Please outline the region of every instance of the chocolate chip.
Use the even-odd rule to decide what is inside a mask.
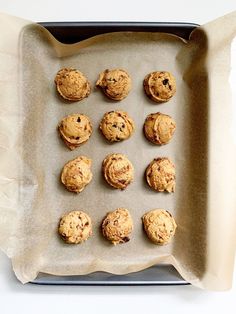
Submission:
[[[117,125],[113,124],[112,127],[117,128]]]
[[[129,237],[125,237],[121,240],[123,240],[124,243],[125,241],[125,243],[131,240],[130,239]]]
[[[78,116],[77,122],[81,122],[81,118],[79,117]]]
[[[169,81],[168,79],[164,79],[163,81],[163,85],[167,85]]]
[[[127,183],[126,182],[126,180],[121,180],[123,179],[117,181],[120,183],[123,184]]]
[[[76,137],[76,140],[79,140],[80,138],[81,137]]]
[[[125,128],[125,124],[123,122],[122,124],[122,128]]]
[[[62,239],[67,240],[67,236],[63,233],[61,235]]]

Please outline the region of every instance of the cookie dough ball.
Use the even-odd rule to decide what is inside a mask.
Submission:
[[[133,224],[131,216],[128,210],[124,208],[119,208],[114,211],[107,214],[102,223],[102,231],[103,235],[107,240],[111,241],[114,245],[128,242],[130,239],[130,235],[133,229]]]
[[[156,102],[165,102],[167,101],[175,94],[176,90],[176,84],[174,76],[171,73],[162,71],[163,72],[153,72],[147,75],[145,78],[143,83],[145,92],[150,99]]]
[[[171,214],[167,211],[163,209],[155,209],[146,213],[142,218],[144,229],[149,239],[154,243],[160,245],[164,245],[168,243],[174,235],[177,226],[175,221]]]
[[[131,79],[129,75],[126,71],[119,69],[109,70],[107,69],[99,75],[99,78],[96,83],[96,86],[101,88],[106,96],[111,99],[114,100],[119,101],[123,99],[127,96],[131,89]]]
[[[63,240],[67,243],[74,244],[78,244],[83,242],[87,240],[92,234],[92,225],[91,218],[85,213],[81,211],[72,211],[67,214],[63,215],[59,223],[58,231]]]
[[[169,143],[174,133],[176,128],[176,124],[173,118],[172,118],[168,115],[162,114],[159,112],[157,113],[153,113],[148,115],[145,121],[144,126],[144,133],[147,139],[151,142],[155,144],[161,145]]]
[[[125,155],[121,154],[110,154],[103,160],[102,167],[103,174],[105,179],[109,185],[117,189],[121,189],[122,190],[126,188],[133,180],[134,176],[134,169],[132,164]]]
[[[106,113],[105,114],[100,123],[100,129],[103,134],[108,141],[112,142],[116,142],[121,141],[127,139],[131,136],[134,131],[135,127],[134,122],[128,115],[126,112],[122,111],[111,111]]]
[[[78,193],[82,192],[87,185],[89,184],[92,179],[91,165],[92,163],[91,159],[88,158],[84,156],[80,156],[68,162],[67,162],[63,168],[61,175],[61,181],[69,191],[73,192]]]
[[[72,101],[79,101],[83,99],[89,95],[91,91],[91,87],[89,82],[82,72],[72,68],[64,68],[60,70],[59,70],[56,76],[54,82],[55,80],[56,87],[58,92],[64,99]]]
[[[64,142],[68,147],[69,149],[73,150],[88,140],[92,133],[92,125],[90,120],[86,115],[82,114],[72,114],[62,119],[58,126],[58,130],[60,135]]]
[[[165,158],[157,158],[152,161],[148,166],[146,170],[146,178],[147,182],[151,188],[159,192],[161,192],[166,191],[170,193],[175,191],[175,167],[173,163],[167,158],[163,157]]]

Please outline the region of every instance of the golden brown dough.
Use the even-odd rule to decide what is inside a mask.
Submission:
[[[69,191],[73,192],[78,193],[82,192],[87,185],[89,184],[92,179],[91,165],[92,163],[91,159],[88,158],[84,156],[80,156],[68,162],[67,162],[63,168],[61,175],[61,181]]]
[[[173,163],[168,158],[164,157],[162,158],[157,158],[152,161],[148,166],[146,170],[146,178],[147,182],[151,188],[159,192],[161,192],[166,191],[170,193],[175,191],[175,167]]]
[[[147,139],[151,142],[155,144],[161,145],[169,143],[174,133],[176,128],[176,124],[173,118],[172,118],[168,115],[163,114],[159,112],[155,113],[153,113],[148,115],[145,121],[144,126],[144,133]]]
[[[83,242],[87,240],[92,234],[92,225],[91,218],[85,213],[81,211],[72,211],[62,216],[59,223],[58,231],[63,240],[67,243],[74,244],[78,244]]]
[[[102,231],[103,235],[107,240],[111,241],[114,245],[128,242],[130,239],[130,235],[133,229],[133,224],[131,216],[128,210],[124,208],[119,208],[114,211],[107,214],[102,223]]]
[[[176,84],[174,76],[169,72],[163,71],[160,72],[158,71],[150,73],[144,78],[144,80],[143,84],[145,92],[150,99],[156,102],[165,102],[169,100],[175,94],[176,90]]]
[[[154,243],[160,245],[164,245],[170,242],[171,238],[174,236],[177,226],[175,221],[171,214],[167,211],[163,209],[154,209],[144,214],[142,218],[144,229],[149,239]]]
[[[77,113],[79,114],[73,114],[66,117],[62,119],[58,126],[58,130],[61,137],[66,145],[72,150],[73,150],[88,140],[92,133],[92,125],[90,120],[86,115]]]
[[[55,80],[56,87],[58,92],[64,99],[72,101],[79,101],[83,99],[89,95],[91,91],[91,87],[89,82],[87,78],[85,77],[83,73],[78,70],[71,68],[64,68],[60,70],[59,70],[56,76],[54,82]]]
[[[135,127],[134,122],[129,116],[126,112],[120,110],[118,111],[112,111],[105,113],[100,123],[100,129],[102,133],[108,141],[112,142],[116,142],[121,141],[127,139],[131,136],[134,131]]]
[[[108,69],[101,73],[100,72],[99,78],[96,83],[96,86],[101,88],[106,96],[113,100],[119,101],[123,99],[127,96],[131,89],[131,79],[129,75],[126,71],[121,69],[117,69],[109,70]]]
[[[102,169],[104,177],[108,184],[117,189],[121,189],[122,190],[126,188],[133,180],[134,176],[134,169],[132,164],[125,155],[121,154],[110,154],[103,160]]]

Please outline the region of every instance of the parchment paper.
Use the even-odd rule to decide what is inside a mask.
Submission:
[[[125,32],[100,35],[74,45],[65,45],[58,42],[42,27],[14,17],[0,15],[1,40],[0,45],[0,71],[1,75],[0,90],[0,237],[0,246],[11,259],[15,275],[23,283],[33,280],[39,272],[61,275],[75,275],[99,271],[123,274],[141,270],[157,263],[172,263],[188,282],[205,289],[220,290],[231,288],[236,236],[235,232],[236,214],[235,145],[232,131],[233,107],[229,82],[231,41],[236,34],[236,13],[227,16],[199,28],[192,33],[189,43],[171,34]],[[92,81],[93,91],[87,99],[76,103],[65,102],[57,95],[53,81],[56,73],[61,67],[74,67],[80,69]],[[178,224],[177,232],[170,245],[159,247],[149,242],[142,229],[141,216],[147,211],[156,208],[165,208],[173,214]],[[75,246],[64,244],[57,234],[58,221],[63,213],[75,209],[84,210],[91,216],[93,223],[93,236],[83,244]],[[106,155],[115,152],[125,153],[135,167],[135,181],[124,192],[111,189],[104,181],[101,174],[101,163]],[[72,152],[67,149],[57,134],[57,124],[63,116],[77,112],[84,113],[91,118],[94,131],[88,142]],[[100,224],[106,213],[119,207],[129,208],[134,221],[134,230],[130,243],[114,246],[101,237]],[[177,177],[176,192],[172,194],[157,193],[149,189],[144,179],[145,168],[154,157],[167,156],[176,164]],[[61,169],[65,163],[79,155],[86,155],[93,160],[93,180],[82,193],[76,195],[65,190],[59,180]],[[104,113],[116,109],[126,110],[135,121],[137,131],[129,140],[109,145],[100,134],[98,126]],[[128,97],[121,102],[108,101],[94,86],[99,73],[107,68],[125,68],[132,77],[133,87]],[[155,104],[144,95],[142,84],[144,76],[154,70],[168,70],[175,75],[177,83],[177,93],[167,104]],[[146,115],[158,111],[169,114],[176,120],[177,130],[170,144],[160,147],[151,144],[143,136],[142,128]]]

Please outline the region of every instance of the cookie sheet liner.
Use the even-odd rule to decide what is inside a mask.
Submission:
[[[76,44],[68,45],[59,43],[42,27],[15,17],[0,15],[1,40],[0,45],[0,69],[1,73],[0,96],[0,246],[11,259],[15,275],[23,283],[33,280],[39,272],[60,275],[77,275],[100,271],[122,274],[138,271],[158,263],[172,263],[185,280],[199,287],[214,290],[229,289],[231,285],[236,241],[236,168],[235,134],[234,129],[235,111],[231,97],[229,75],[236,72],[231,70],[231,43],[236,33],[236,12],[194,30],[188,42],[171,34],[125,32],[100,35]],[[91,95],[83,101],[74,103],[65,102],[57,95],[53,81],[56,73],[61,67],[74,67],[80,69],[89,78],[93,87]],[[147,211],[156,208],[168,209],[174,216],[178,225],[177,232],[171,244],[159,247],[149,242],[142,229],[141,216]],[[67,245],[57,236],[57,227],[60,216],[65,212],[76,209],[85,210],[93,219],[93,236],[82,245]],[[56,126],[63,116],[77,112],[86,114],[92,119],[93,133],[88,142],[72,152],[67,149],[57,134]],[[118,207],[125,207],[129,209],[134,221],[134,229],[131,241],[123,245],[114,246],[102,238],[99,225],[106,213]],[[105,183],[101,174],[101,162],[108,153],[125,153],[135,166],[135,181],[124,191],[114,190]],[[145,168],[152,159],[159,156],[167,156],[176,164],[177,180],[175,194],[156,193],[149,188],[144,179]],[[81,194],[76,195],[65,190],[59,180],[60,173],[64,164],[79,155],[86,155],[93,160],[93,180]],[[99,122],[105,112],[122,108],[135,120],[136,131],[129,140],[113,144],[106,143],[98,129]],[[94,87],[98,74],[106,68],[124,68],[130,73],[133,83],[132,90],[126,99],[120,102],[113,102],[104,97],[102,93]],[[142,81],[145,75],[154,70],[168,70],[175,75],[177,83],[177,93],[168,103],[155,104],[144,95]],[[167,145],[159,147],[151,144],[143,136],[142,128],[146,115],[158,111],[170,115],[176,120],[177,128],[173,140]]]

